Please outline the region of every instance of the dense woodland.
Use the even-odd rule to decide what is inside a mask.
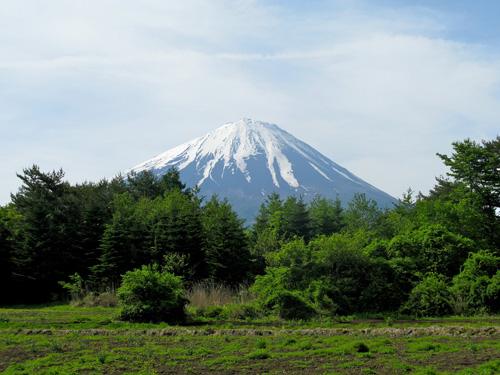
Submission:
[[[368,312],[398,312],[422,316],[456,314],[497,313],[500,308],[500,137],[492,140],[479,143],[468,140],[454,143],[452,156],[438,155],[449,169],[448,176],[437,178],[435,187],[427,195],[415,194],[410,190],[390,209],[382,209],[363,195],[358,195],[344,208],[340,202],[318,197],[307,203],[299,197],[280,198],[276,193],[267,197],[252,225],[247,227],[228,202],[217,197],[202,197],[198,190],[185,187],[175,169],[160,178],[145,172],[98,182],[72,185],[65,181],[63,171],[43,172],[35,165],[19,174],[21,186],[6,206],[0,207],[0,304],[38,303],[65,298],[61,282],[78,279],[88,290],[101,291],[119,286],[125,273],[145,265],[153,265],[181,277],[186,287],[203,279],[232,286],[246,284],[257,297],[260,308],[276,311],[284,318],[306,318],[315,314],[338,315]]]

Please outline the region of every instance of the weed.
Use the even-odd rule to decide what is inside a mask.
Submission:
[[[355,351],[359,353],[366,353],[370,351],[369,347],[365,344],[362,342],[358,342],[360,343],[356,343],[354,346]]]
[[[106,361],[107,355],[104,353],[99,353],[97,358],[99,363],[102,364],[104,364]]]
[[[259,349],[265,349],[267,346],[267,344],[265,340],[259,339],[256,343],[256,347]]]
[[[263,349],[258,349],[260,350],[257,350],[248,354],[247,357],[248,359],[253,360],[262,360],[270,358],[271,356],[268,351]]]

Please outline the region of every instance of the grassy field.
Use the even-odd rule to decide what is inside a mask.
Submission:
[[[217,322],[207,321],[181,327],[173,327],[166,324],[130,324],[116,320],[117,310],[113,308],[80,308],[61,305],[45,307],[0,309],[0,372],[7,374],[204,374],[258,373],[317,374],[496,374],[500,373],[500,317],[469,318],[449,318],[440,320],[398,321],[368,320],[347,318],[337,321],[319,321],[304,323],[295,323],[276,320]]]

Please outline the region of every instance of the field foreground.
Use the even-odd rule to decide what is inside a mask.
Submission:
[[[165,324],[130,324],[116,320],[117,310],[112,308],[79,308],[67,306],[0,309],[0,372],[7,374],[190,374],[277,373],[304,374],[397,374],[401,373],[428,374],[500,374],[500,317],[468,318],[450,318],[439,320],[397,321],[344,319],[340,321],[297,323],[275,321],[204,323],[176,328]]]

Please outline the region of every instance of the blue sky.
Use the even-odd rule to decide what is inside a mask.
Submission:
[[[84,0],[39,2],[35,0],[3,0],[0,11],[0,203],[6,203],[19,184],[15,174],[35,162],[45,169],[63,168],[72,182],[110,177],[180,143],[201,135],[226,122],[248,117],[276,123],[369,182],[398,197],[409,187],[425,192],[434,184],[434,177],[445,172],[435,153],[450,151],[450,142],[468,137],[475,139],[496,137],[500,128],[500,24],[496,19],[500,11],[500,1],[394,1],[318,1],[186,0],[180,1]]]

